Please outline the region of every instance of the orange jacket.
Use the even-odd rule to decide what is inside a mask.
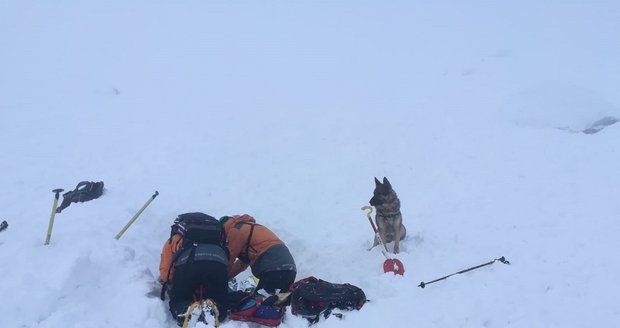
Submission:
[[[233,216],[225,222],[224,227],[227,237],[229,254],[228,277],[230,279],[254,264],[258,257],[266,251],[270,247],[276,245],[284,244],[272,231],[262,225],[258,225],[253,217],[247,214]],[[249,245],[248,254],[249,264],[237,258],[245,253],[249,236],[252,228],[254,224],[254,229]],[[242,224],[241,222],[250,223],[248,224]]]
[[[166,241],[162,250],[160,263],[159,267],[160,275],[160,280],[163,282],[172,281],[174,273],[174,267],[172,262],[176,254],[183,245],[183,241],[180,235],[176,234]]]

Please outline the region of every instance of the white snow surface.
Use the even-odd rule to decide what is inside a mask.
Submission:
[[[620,118],[620,2],[575,0],[471,1],[163,1],[72,1],[3,0],[0,4],[0,215],[10,226],[0,234],[0,328],[176,327],[163,301],[147,296],[157,275],[160,252],[176,214],[198,210],[216,216],[249,213],[276,232],[289,245],[298,265],[298,279],[313,275],[332,282],[347,282],[361,287],[371,301],[360,310],[320,322],[316,327],[619,327],[620,225],[620,122],[591,135],[579,132],[604,116]],[[406,270],[404,277],[383,273],[380,249],[369,250],[373,234],[361,207],[371,198],[375,178],[388,177],[400,197],[407,236],[398,255]],[[81,180],[105,181],[106,193],[97,200],[72,205],[56,217],[50,245],[44,245],[55,188],[72,189]],[[497,263],[420,288],[420,284],[504,256],[512,265]],[[161,193],[119,240],[113,238],[156,190]],[[288,311],[281,328],[306,327],[308,323]],[[253,324],[226,320],[221,327],[259,327]]]

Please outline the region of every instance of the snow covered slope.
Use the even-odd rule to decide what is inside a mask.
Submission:
[[[523,1],[516,3],[441,1],[240,2],[216,1],[65,1],[49,2],[5,0],[0,5],[0,219],[9,221],[9,228],[0,233],[0,328],[120,327],[174,328],[166,303],[147,296],[157,273],[160,251],[176,214],[199,210],[217,216],[250,213],[285,239],[298,263],[298,278],[313,275],[329,281],[353,283],[363,289],[371,301],[360,311],[319,323],[320,327],[615,327],[620,325],[620,311],[616,304],[620,264],[614,260],[620,231],[620,124],[613,124],[592,135],[579,132],[603,117],[620,118],[620,42],[620,4],[614,1]],[[384,257],[377,248],[369,252],[373,234],[361,208],[371,198],[375,177],[388,177],[399,195],[408,236],[398,256],[407,271],[402,277],[382,273]],[[107,192],[101,199],[73,205],[57,215],[50,246],[43,246],[55,188],[72,189],[81,180],[105,181]],[[498,263],[421,288],[419,284],[504,255],[512,265]],[[119,241],[112,238],[156,190],[161,193]],[[288,313],[282,328],[305,327],[307,322]],[[251,327],[246,323],[227,321],[221,327]]]

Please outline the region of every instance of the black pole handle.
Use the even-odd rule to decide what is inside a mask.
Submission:
[[[59,199],[59,193],[63,192],[65,190],[63,189],[59,189],[61,188],[52,190],[53,193],[55,193],[55,198],[58,199]]]

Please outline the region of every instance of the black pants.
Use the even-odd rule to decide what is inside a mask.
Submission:
[[[275,289],[279,289],[282,291],[288,291],[291,284],[295,281],[296,275],[296,271],[290,270],[279,270],[275,271],[269,271],[261,273],[259,277],[259,282],[256,288],[257,292],[261,288],[271,294],[275,293]]]
[[[173,280],[173,289],[169,292],[170,300],[170,310],[175,320],[179,314],[184,314],[189,306],[195,301],[195,294],[199,299],[201,294],[203,299],[212,299],[216,304],[220,315],[219,318],[221,322],[226,318],[228,307],[227,296],[228,290],[227,267],[225,264],[213,261],[198,261],[179,266],[175,268]]]

